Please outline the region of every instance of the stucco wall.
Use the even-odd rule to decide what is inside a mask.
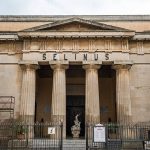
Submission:
[[[18,117],[20,109],[20,98],[21,86],[22,76],[22,72],[20,66],[17,65],[19,64],[0,64],[0,95],[3,96],[11,96],[15,97],[15,117]],[[9,112],[5,113],[0,113],[0,117],[1,119],[5,118],[9,119]]]
[[[138,122],[150,121],[150,117],[149,119],[150,113],[150,65],[148,64],[137,64],[133,65],[130,71],[130,85],[131,94],[132,110],[133,122]]]

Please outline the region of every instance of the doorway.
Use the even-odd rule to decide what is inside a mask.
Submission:
[[[111,69],[111,65],[102,65],[101,69],[99,69],[99,89],[100,105],[100,118],[101,122],[105,123],[112,122],[116,123],[117,119],[116,104],[116,74],[115,70]]]
[[[76,95],[70,96],[71,95],[67,96],[66,114],[66,136],[68,137],[72,137],[71,128],[74,124],[75,117],[78,113],[79,115],[79,117],[78,118],[81,123],[80,126],[81,127],[80,136],[81,138],[85,136],[85,96],[80,96],[82,95],[78,96]]]

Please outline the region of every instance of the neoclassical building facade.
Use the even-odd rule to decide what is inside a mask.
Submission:
[[[15,118],[21,117],[24,121],[31,122],[58,122],[63,121],[64,137],[71,134],[70,128],[73,124],[74,118],[78,113],[81,124],[81,135],[85,135],[85,123],[103,123],[110,122],[127,123],[150,122],[150,115],[150,16],[0,16],[0,96],[15,96],[15,106],[14,113]],[[0,119],[8,118],[6,114],[0,112]]]

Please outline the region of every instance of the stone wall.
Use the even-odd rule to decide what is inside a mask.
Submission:
[[[131,96],[132,112],[133,122],[138,122],[150,121],[150,117],[149,119],[150,113],[150,107],[149,109],[150,103],[150,65],[148,64],[136,64],[132,66],[130,72],[130,84]],[[143,58],[144,60],[144,57]]]
[[[11,96],[15,97],[15,118],[19,116],[20,106],[20,98],[21,86],[22,76],[22,72],[20,66],[17,64],[0,64],[0,96]],[[10,112],[9,114],[9,112],[5,113],[0,112],[0,118],[2,119],[4,118],[9,119]]]

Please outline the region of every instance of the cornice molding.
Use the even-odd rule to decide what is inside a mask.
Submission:
[[[70,37],[75,38],[86,37],[84,38],[91,37],[96,37],[100,38],[104,37],[108,38],[113,37],[131,37],[130,40],[150,40],[150,31],[138,32],[124,31],[126,32],[118,31],[113,31],[101,30],[103,31],[98,31],[74,32],[58,32],[54,31],[48,32],[15,32],[0,32],[0,40],[4,41],[5,40],[22,40],[22,38],[70,38]]]
[[[124,32],[120,31],[94,31],[80,32],[77,31],[73,32],[75,31],[69,32],[71,31],[67,32],[63,31],[60,32],[53,31],[49,32],[18,32],[18,36],[22,38],[36,38],[41,37],[46,38],[44,37],[52,38],[56,38],[54,37],[61,38],[71,38],[69,37],[76,38],[80,38],[80,37],[84,38],[89,37],[94,37],[92,38],[97,37],[133,37],[135,34],[135,32],[129,31],[131,32],[127,31]]]
[[[78,17],[80,18],[92,20],[99,21],[150,21],[150,15],[0,15],[0,22],[51,22],[67,19],[74,17]]]
[[[150,40],[150,32],[142,32],[140,33],[136,33],[134,37],[131,39],[136,40]]]
[[[5,32],[1,32],[0,35],[0,40],[19,40],[17,33],[11,33]]]

